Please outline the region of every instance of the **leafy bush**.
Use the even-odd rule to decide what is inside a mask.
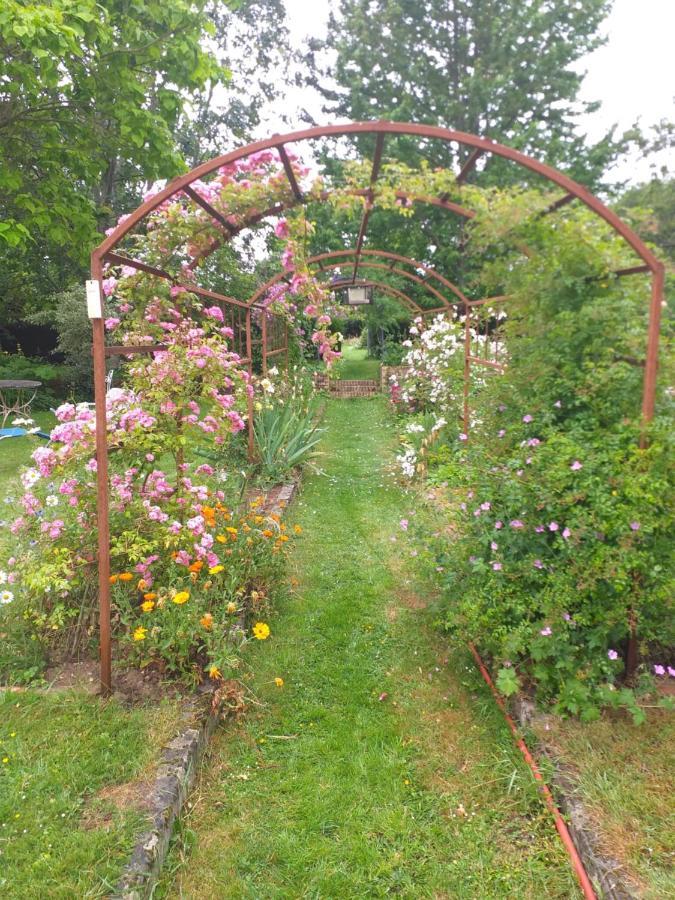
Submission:
[[[296,467],[310,458],[322,435],[316,423],[316,407],[312,406],[304,413],[289,405],[275,405],[259,411],[254,423],[256,447],[260,462],[261,473],[264,480],[272,483],[283,479]]]
[[[647,431],[647,446],[641,450],[640,408],[649,288],[638,279],[615,279],[608,272],[626,265],[624,246],[586,212],[576,211],[559,218],[555,225],[524,212],[531,197],[500,198],[506,222],[521,218],[526,224],[513,235],[538,253],[526,261],[509,253],[487,265],[482,274],[485,293],[509,295],[508,318],[501,323],[509,361],[505,375],[485,379],[471,391],[471,426],[468,437],[459,433],[447,447],[451,462],[437,448],[434,481],[451,484],[447,497],[448,528],[432,541],[444,594],[444,620],[448,629],[477,644],[491,660],[505,694],[525,686],[558,712],[596,718],[602,705],[624,705],[641,717],[631,685],[622,684],[632,626],[637,632],[643,667],[635,687],[650,682],[650,670],[663,675],[666,647],[672,644],[672,470],[667,463],[672,450],[671,399],[667,390],[659,393],[659,416]],[[430,379],[412,398],[420,407],[446,410],[449,420],[453,402]],[[426,360],[430,334],[418,336],[411,357]],[[481,224],[471,240],[481,241]]]

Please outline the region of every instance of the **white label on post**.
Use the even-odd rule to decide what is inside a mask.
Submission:
[[[98,319],[102,318],[102,309],[100,285],[98,280],[86,280],[87,310],[89,319]]]

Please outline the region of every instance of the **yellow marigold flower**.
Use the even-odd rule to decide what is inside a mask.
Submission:
[[[295,534],[299,535],[301,534],[303,530],[301,526],[297,524],[293,526],[293,530]]]
[[[237,535],[238,531],[237,528],[231,526],[227,526],[225,529],[229,534],[233,535]]]
[[[131,581],[134,577],[132,573],[128,572],[124,572],[118,575],[119,580],[123,582],[127,582]]]
[[[269,626],[265,623],[261,622],[257,622],[253,627],[252,631],[255,638],[259,640],[266,640],[270,635],[270,630]]]
[[[227,606],[227,612],[231,614],[232,613],[236,612],[237,608],[237,604],[231,601],[230,601]]]
[[[158,595],[154,592],[148,592],[143,595],[144,600],[147,601],[151,601],[156,599]]]
[[[155,605],[154,600],[145,600],[141,605],[141,609],[145,612],[150,612],[154,609]]]
[[[113,585],[117,583],[118,579],[118,575],[110,575],[109,580],[110,584]]]
[[[147,633],[147,629],[141,626],[139,626],[134,630],[133,635],[133,640],[137,642],[145,640]]]
[[[212,614],[207,612],[200,619],[200,623],[205,629],[210,630],[213,624],[213,618]]]
[[[257,524],[262,524],[264,520],[264,517],[260,515],[256,515],[254,518],[254,523]]]
[[[217,574],[223,571],[225,567],[224,566],[219,564],[210,568],[209,569],[209,574],[212,575]]]
[[[216,540],[220,543],[226,543],[228,539],[227,536],[221,534],[216,536]]]
[[[289,536],[285,534],[281,534],[278,540],[283,543],[283,542],[287,542],[289,540]]]
[[[246,533],[250,532],[251,531],[251,527],[247,524],[246,523],[242,526],[242,530]]]
[[[275,685],[279,688],[280,688],[284,686],[284,682],[283,678],[279,677],[274,678]]]
[[[222,673],[216,665],[211,665],[208,670],[209,677],[212,679],[222,679]]]
[[[190,596],[189,592],[185,591],[181,591],[176,594],[172,599],[174,603],[179,605],[184,604],[188,600]]]

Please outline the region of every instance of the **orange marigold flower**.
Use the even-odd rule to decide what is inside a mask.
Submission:
[[[283,543],[283,542],[287,542],[289,540],[289,536],[285,534],[283,534],[279,536],[278,540]]]
[[[222,673],[216,665],[211,665],[208,670],[209,677],[212,679],[222,679]]]
[[[147,601],[156,600],[157,596],[158,595],[154,592],[148,592],[143,595],[144,600]]]
[[[299,535],[301,534],[303,530],[301,526],[297,524],[293,526],[293,530],[295,534]]]
[[[207,612],[200,619],[200,623],[205,629],[210,630],[213,625],[213,618],[212,614]]]
[[[124,572],[118,575],[119,580],[123,582],[127,582],[131,581],[134,577],[132,573],[128,572]]]
[[[114,575],[109,576],[109,581],[111,585],[113,585],[117,583],[118,579],[118,575]]]
[[[201,560],[197,560],[188,567],[188,572],[200,572],[204,565],[204,562]]]
[[[273,536],[275,532],[269,529],[264,529],[262,532],[263,536],[269,538]]]

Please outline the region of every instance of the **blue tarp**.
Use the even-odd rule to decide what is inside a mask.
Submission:
[[[12,427],[10,428],[4,428],[0,429],[0,439],[4,438],[25,436],[30,433],[25,428],[17,427]],[[43,439],[50,440],[50,435],[44,431],[33,432]]]

